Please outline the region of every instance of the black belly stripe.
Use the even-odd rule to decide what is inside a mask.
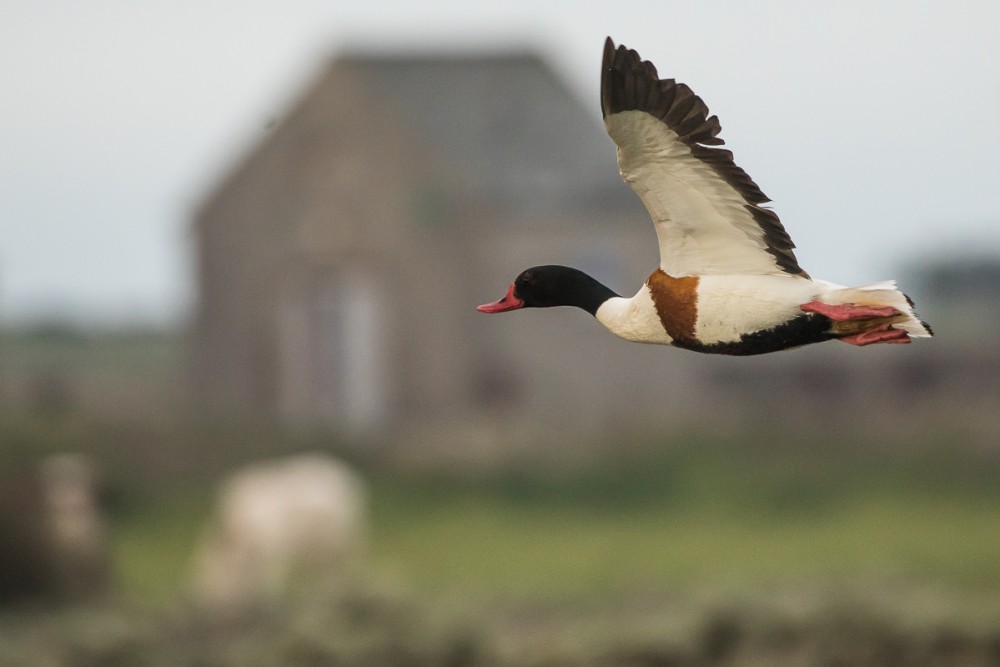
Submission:
[[[816,314],[804,314],[775,327],[742,335],[738,341],[713,343],[708,344],[689,339],[672,341],[673,346],[704,353],[744,356],[763,354],[824,341],[836,338],[834,334],[830,333],[831,322],[829,318]]]

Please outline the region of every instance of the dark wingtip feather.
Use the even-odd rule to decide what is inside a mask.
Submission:
[[[759,205],[770,201],[748,174],[734,163],[731,151],[715,147],[725,144],[719,136],[721,125],[717,116],[711,115],[705,102],[687,86],[672,79],[659,79],[655,66],[647,61],[643,61],[637,52],[622,45],[616,46],[609,36],[604,45],[601,80],[601,101],[603,118],[625,111],[637,110],[645,112],[664,122],[691,150],[692,155],[708,165],[742,196],[763,231],[768,250],[782,269],[788,273],[806,275],[799,266],[792,250],[794,245],[775,214],[768,209],[760,209]]]

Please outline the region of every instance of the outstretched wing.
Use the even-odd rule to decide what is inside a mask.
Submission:
[[[654,221],[660,248],[660,268],[674,277],[719,274],[784,274],[805,275],[793,253],[794,245],[774,212],[760,205],[770,201],[748,175],[734,163],[731,151],[716,147],[725,143],[717,136],[721,128],[717,116],[709,116],[705,103],[687,86],[672,79],[659,79],[653,63],[642,61],[636,51],[615,45],[609,37],[605,45],[601,83],[601,100],[605,126],[617,146],[617,157],[621,175],[639,196]]]

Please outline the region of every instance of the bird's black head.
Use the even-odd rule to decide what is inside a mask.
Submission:
[[[617,295],[611,290],[585,273],[574,268],[556,265],[544,265],[530,268],[522,272],[509,287],[506,295],[496,302],[479,306],[478,310],[489,313],[503,312],[526,307],[537,307],[574,306],[584,309],[593,315],[604,301]]]

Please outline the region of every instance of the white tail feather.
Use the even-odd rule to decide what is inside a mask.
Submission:
[[[849,304],[879,307],[890,306],[903,313],[892,322],[893,327],[904,330],[913,337],[931,337],[932,333],[927,325],[917,317],[908,298],[896,288],[896,281],[888,280],[855,287],[844,287],[831,283],[817,282],[825,288],[818,300],[833,305]]]

